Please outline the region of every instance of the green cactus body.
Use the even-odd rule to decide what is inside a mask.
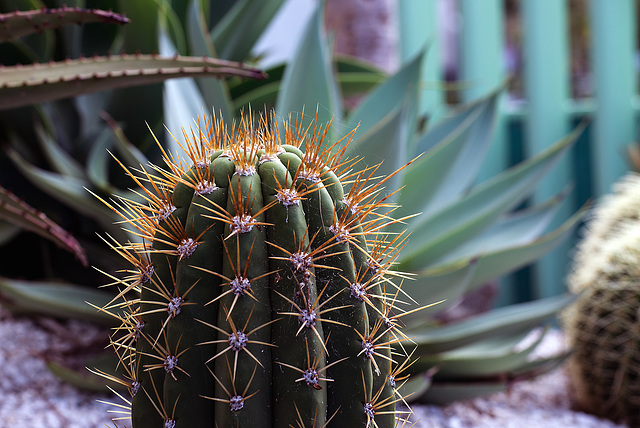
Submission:
[[[640,177],[633,173],[615,184],[616,193],[600,200],[589,226],[589,232],[575,259],[574,271],[569,278],[569,287],[580,292],[576,302],[564,313],[564,324],[572,351],[569,369],[577,408],[624,423],[631,427],[640,427],[639,398],[640,394],[640,225],[638,221],[639,191]]]
[[[120,331],[137,338],[122,359],[133,375],[132,422],[134,427],[242,427],[246,426],[301,427],[394,427],[396,422],[395,403],[399,398],[392,376],[394,368],[390,344],[401,334],[388,315],[395,306],[398,288],[386,277],[387,269],[397,252],[397,237],[387,242],[382,230],[392,220],[377,211],[390,207],[372,198],[381,190],[368,173],[346,174],[355,162],[341,162],[343,151],[323,147],[326,130],[301,139],[302,132],[285,123],[286,137],[282,145],[276,126],[263,118],[256,127],[252,119],[243,118],[230,133],[220,120],[205,121],[205,128],[188,140],[185,148],[193,165],[188,169],[169,155],[164,157],[171,168],[155,177],[145,172],[139,183],[146,182],[148,207],[124,200],[122,213],[152,246],[130,244],[122,248],[135,250],[151,260],[153,272],[135,288],[140,295],[122,304],[129,312]],[[125,340],[115,334],[113,345],[124,349]],[[347,186],[337,177],[346,176]],[[299,150],[304,141],[307,152]]]

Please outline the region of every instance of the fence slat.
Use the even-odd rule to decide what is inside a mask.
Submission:
[[[528,115],[526,123],[526,145],[530,156],[540,152],[569,133],[569,117],[567,113],[567,101],[569,97],[569,63],[567,7],[565,0],[522,0],[524,73],[525,92],[528,103]],[[534,297],[544,297],[558,294],[564,287],[564,279],[568,266],[571,243],[566,242],[538,262],[535,269],[537,288],[534,292]],[[572,179],[570,157],[566,155],[544,179],[540,184],[534,196],[534,202],[540,202],[558,193]],[[553,226],[556,226],[573,212],[573,207],[565,204]]]
[[[405,62],[414,56],[428,43],[428,50],[423,64],[422,77],[423,90],[421,96],[421,112],[433,117],[439,116],[444,110],[444,92],[437,87],[442,83],[440,48],[440,41],[437,30],[437,0],[403,0],[398,2],[398,7],[400,38],[400,51],[401,61]]]
[[[634,67],[635,51],[635,5],[633,0],[591,0],[589,4],[590,8],[590,17],[592,32],[593,71],[596,106],[592,143],[594,183],[594,192],[596,196],[611,192],[611,184],[628,170],[624,160],[624,146],[638,138],[637,133],[636,115],[632,107],[632,102],[637,92],[636,76]]]

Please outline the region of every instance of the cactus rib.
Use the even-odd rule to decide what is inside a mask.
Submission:
[[[402,400],[395,379],[407,364],[408,355],[391,354],[391,345],[406,338],[395,321],[403,312],[398,299],[400,289],[388,272],[406,238],[383,233],[384,227],[396,221],[387,216],[392,206],[384,197],[375,201],[385,180],[373,181],[375,166],[356,176],[349,172],[357,162],[343,159],[344,148],[325,143],[328,127],[315,127],[312,134],[284,123],[285,137],[282,143],[275,115],[256,118],[243,116],[238,124],[228,129],[221,118],[206,119],[190,136],[183,131],[189,166],[172,154],[163,153],[169,170],[153,167],[155,176],[142,167],[136,174],[124,168],[142,188],[141,194],[149,206],[123,199],[112,207],[131,225],[146,244],[124,244],[114,249],[135,266],[119,283],[121,302],[109,305],[126,313],[112,341],[131,378],[122,381],[132,392],[131,413],[133,427],[245,427],[260,421],[261,426],[394,427],[397,414],[394,404]]]

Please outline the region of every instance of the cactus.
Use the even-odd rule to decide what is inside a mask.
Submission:
[[[594,264],[594,261],[603,260],[598,256],[602,250],[603,245],[611,239],[619,229],[621,223],[640,220],[640,176],[636,173],[630,173],[615,183],[613,187],[614,193],[609,195],[605,195],[593,209],[590,214],[591,221],[588,222],[588,232],[580,242],[574,258],[574,266],[580,266],[569,273],[568,284],[571,291],[576,294],[581,292],[592,284],[599,272],[597,268],[601,266],[599,262]]]
[[[191,166],[165,153],[169,171],[153,167],[154,175],[144,167],[136,174],[124,168],[141,187],[148,206],[124,199],[110,205],[138,232],[143,242],[112,246],[136,267],[128,278],[117,282],[125,301],[112,303],[106,310],[121,311],[122,324],[112,342],[130,376],[126,383],[131,393],[131,419],[134,427],[180,427],[275,426],[395,427],[396,421],[395,403],[400,400],[397,367],[406,367],[408,357],[391,353],[391,346],[406,338],[400,333],[398,319],[402,316],[400,288],[389,278],[389,270],[405,241],[404,234],[385,234],[385,227],[397,221],[388,217],[393,208],[381,186],[392,176],[376,181],[376,166],[353,172],[357,160],[345,160],[343,154],[352,134],[333,144],[325,142],[329,126],[314,125],[313,131],[285,122],[283,142],[274,117],[255,119],[245,116],[231,129],[214,117],[184,136]]]
[[[640,303],[640,251],[640,230],[638,205],[640,198],[638,191],[639,176],[633,173],[615,184],[616,193],[603,199],[594,211],[586,238],[578,248],[573,272],[569,279],[570,287],[580,292],[577,302],[566,311],[564,318],[566,331],[573,350],[569,366],[576,404],[581,409],[627,424],[631,427],[640,427],[639,401],[640,393],[640,321],[639,313]]]

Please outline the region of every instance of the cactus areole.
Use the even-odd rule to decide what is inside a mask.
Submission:
[[[215,116],[183,133],[188,162],[165,153],[166,168],[142,166],[134,172],[124,169],[142,187],[138,192],[148,203],[122,199],[111,205],[140,237],[140,242],[112,246],[134,266],[118,283],[122,300],[110,305],[123,322],[111,341],[129,377],[121,382],[129,387],[133,428],[193,427],[394,427],[401,416],[396,409],[402,377],[398,372],[409,357],[391,352],[391,345],[403,339],[397,321],[402,312],[397,274],[389,270],[405,240],[404,235],[385,231],[389,224],[397,222],[389,217],[393,207],[383,189],[385,178],[376,177],[376,166],[357,171],[359,160],[347,160],[343,154],[354,133],[335,143],[327,141],[329,125],[303,128],[291,122],[277,123],[275,117],[244,117],[231,127]]]

